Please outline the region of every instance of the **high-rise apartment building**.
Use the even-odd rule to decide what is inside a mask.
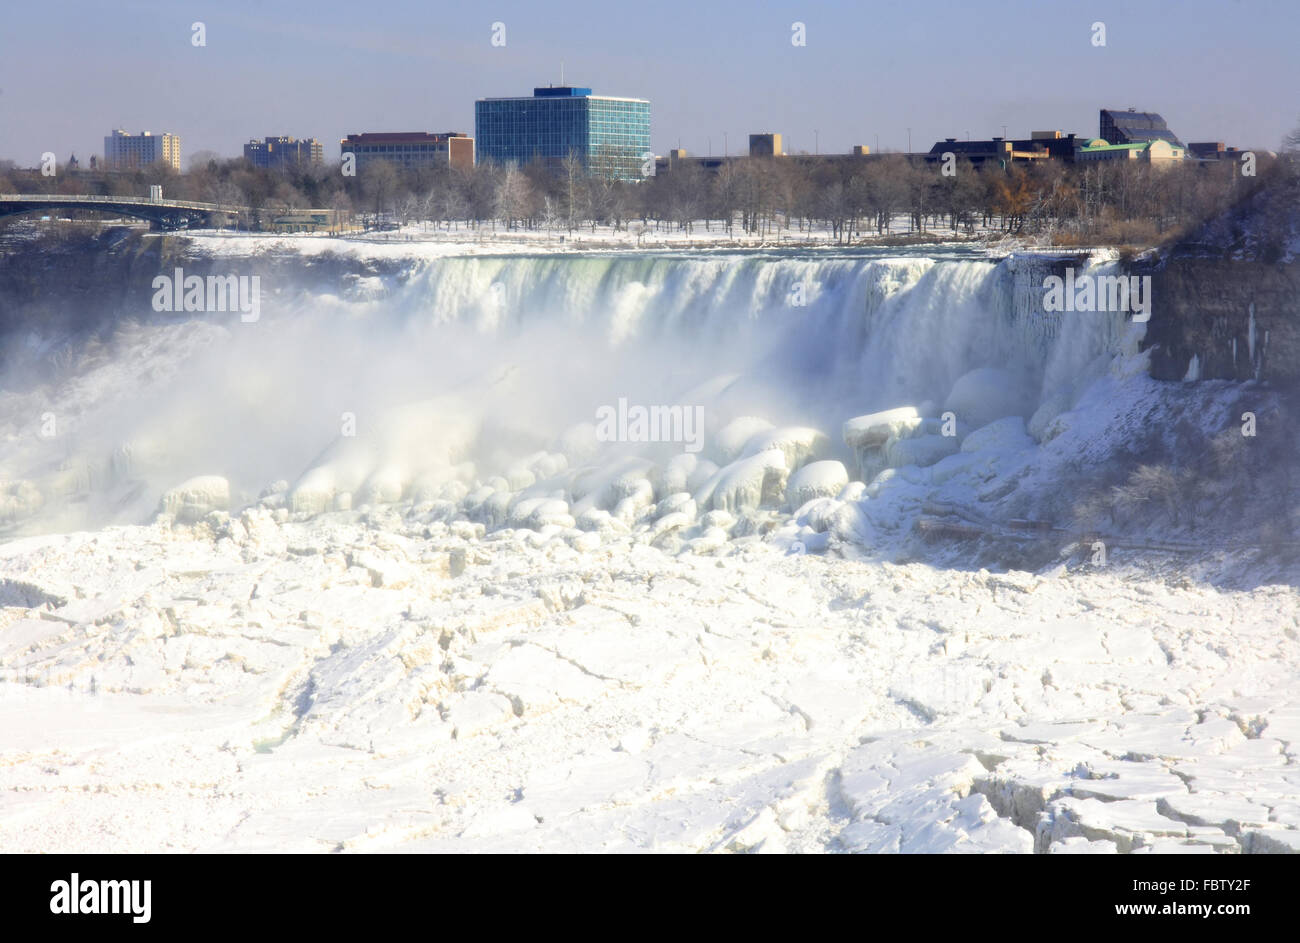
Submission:
[[[244,157],[257,167],[278,169],[297,166],[320,165],[323,161],[323,146],[316,138],[299,140],[289,136],[267,137],[260,141],[253,139],[244,145]]]
[[[127,169],[147,166],[161,161],[179,172],[181,160],[181,141],[177,135],[166,133],[155,135],[147,131],[133,135],[124,130],[114,130],[104,141],[105,166],[111,169]]]

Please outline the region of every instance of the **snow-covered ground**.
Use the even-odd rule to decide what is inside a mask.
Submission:
[[[502,225],[468,225],[431,222],[408,222],[391,231],[354,232],[345,235],[250,233],[222,230],[190,230],[185,235],[212,255],[245,256],[260,252],[289,252],[306,255],[330,252],[347,256],[396,259],[435,258],[457,255],[528,253],[532,252],[565,253],[598,249],[625,250],[735,248],[753,247],[786,248],[811,247],[834,248],[837,241],[830,226],[808,222],[802,227],[774,229],[748,234],[737,224],[729,233],[720,220],[696,220],[688,230],[676,225],[659,225],[633,220],[616,227],[610,224],[577,227],[571,232],[561,224],[541,229],[509,229]],[[992,244],[1021,245],[1025,240],[1013,240],[997,228],[978,226],[969,234],[934,225],[926,234],[917,233],[906,214],[896,214],[882,235],[873,229],[858,236],[856,242],[911,236],[933,242],[978,240]]]
[[[6,623],[0,630],[1,689],[0,845],[9,850],[616,850],[1129,851],[1300,850],[1300,698],[1295,696],[1300,610],[1289,588],[1226,593],[1188,582],[1175,586],[1126,570],[996,574],[783,553],[755,537],[718,556],[670,555],[627,537],[586,552],[523,530],[476,540],[474,526],[423,522],[428,514],[378,511],[365,523],[328,519],[280,525],[260,509],[214,526],[173,532],[167,525],[28,539],[2,547]]]
[[[972,251],[555,256],[433,257],[417,247],[401,275],[359,277],[341,294],[268,284],[260,322],[205,318],[133,325],[84,348],[59,381],[0,394],[0,520],[13,540],[0,546],[0,848],[30,851],[221,850],[1300,851],[1300,603],[1285,565],[1202,524],[1195,554],[1149,550],[1131,530],[1107,549],[1060,526],[1086,477],[1190,423],[1209,437],[1240,416],[1242,391],[1231,384],[1164,385],[1146,377],[1140,326],[1116,314],[1047,319],[1032,298],[1044,260],[1026,255],[995,263]],[[700,410],[700,442],[603,441],[598,416],[626,400]],[[1046,556],[1029,571],[996,565],[1029,527]],[[925,523],[966,538],[926,544]],[[36,436],[34,419],[53,416],[57,435]]]

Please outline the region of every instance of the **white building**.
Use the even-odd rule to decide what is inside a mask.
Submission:
[[[164,132],[159,136],[146,131],[134,136],[123,130],[114,130],[104,141],[105,166],[112,169],[142,168],[161,161],[179,172],[181,143],[179,136]]]

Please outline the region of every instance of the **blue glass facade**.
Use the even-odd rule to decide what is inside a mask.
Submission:
[[[590,88],[564,87],[536,88],[532,97],[482,99],[475,102],[475,135],[478,159],[502,163],[514,161],[522,165],[537,158],[555,166],[572,152],[590,172],[622,180],[641,180],[645,154],[650,152],[650,103],[645,100],[594,96]]]

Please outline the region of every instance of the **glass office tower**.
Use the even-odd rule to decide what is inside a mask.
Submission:
[[[595,96],[590,88],[560,86],[534,89],[532,97],[482,99],[475,102],[475,132],[478,159],[504,163],[512,160],[522,165],[537,159],[558,168],[564,158],[573,153],[591,173],[623,180],[640,180],[647,160],[653,174],[653,160],[645,155],[650,154],[650,105],[648,100]]]

